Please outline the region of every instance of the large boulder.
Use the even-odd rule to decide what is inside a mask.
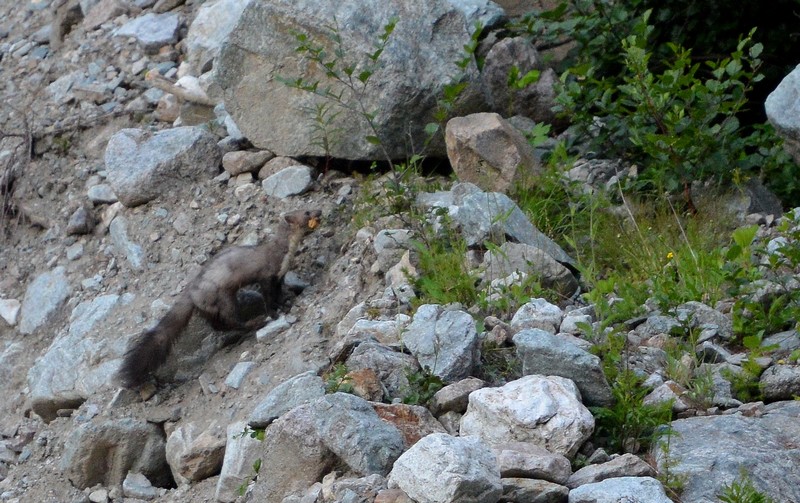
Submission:
[[[686,481],[680,499],[685,503],[703,503],[717,500],[717,496],[724,486],[736,480],[741,480],[743,471],[758,490],[776,501],[800,501],[800,450],[795,439],[800,438],[800,401],[786,401],[771,404],[766,407],[763,417],[745,417],[741,415],[722,415],[690,418],[673,421],[668,452],[656,448],[656,453],[659,469],[664,470],[668,463],[670,472]]]
[[[778,86],[768,97],[765,103],[767,118],[785,142],[785,147],[797,163],[800,163],[800,64],[786,76]]]
[[[491,445],[498,445],[516,441],[530,442],[545,448],[551,452],[572,458],[594,430],[594,418],[586,407],[581,403],[579,390],[571,380],[556,376],[529,375],[498,388],[484,388],[470,393],[467,411],[461,420],[460,434],[478,436]]]
[[[479,113],[461,117],[455,117],[447,123],[445,137],[448,157],[459,180],[473,183],[485,190],[503,192],[507,192],[515,182],[526,177],[542,174],[543,168],[540,162],[536,159],[532,148],[522,134],[499,115],[495,113]]]
[[[502,492],[500,474],[495,457],[491,451],[480,439],[472,437],[453,437],[444,433],[434,433],[423,438],[397,459],[389,476],[389,487],[398,487],[419,503],[496,503]]]
[[[464,46],[470,38],[464,13],[445,0],[366,0],[358,3],[305,0],[253,0],[245,9],[217,58],[211,93],[224,99],[225,107],[246,137],[255,145],[282,155],[294,157],[327,155],[349,159],[406,158],[409,144],[423,146],[427,136],[423,128],[434,119],[432,115],[446,85],[452,82],[468,83],[452,112],[455,116],[480,111],[485,106],[476,65],[471,62],[464,71],[455,64],[464,57]],[[322,46],[329,60],[338,59],[334,68],[344,77],[344,66],[354,66],[355,94],[325,74],[327,70],[297,55],[298,42],[292,33],[305,33],[312,44]],[[286,85],[284,78],[293,81],[300,77],[309,82],[319,82],[319,91],[330,87],[332,93],[341,93],[346,109],[334,105],[323,119],[328,142],[321,141],[321,125],[312,112],[331,100]],[[355,77],[372,66],[369,58],[386,26],[393,18],[399,20],[365,88]],[[341,45],[334,44],[329,28],[336,23]],[[433,155],[444,153],[443,143],[431,145]],[[373,132],[363,113],[375,113]],[[365,138],[377,134],[381,141],[379,145]],[[342,56],[334,56],[341,48]]]
[[[109,141],[104,158],[110,184],[122,204],[128,207],[141,205],[165,193],[169,188],[177,186],[182,179],[197,179],[204,176],[211,178],[217,175],[222,153],[217,144],[217,138],[206,130],[199,127],[180,127],[152,133],[142,129],[123,129],[114,134]]]
[[[110,341],[103,332],[96,329],[99,324],[104,324],[113,313],[119,314],[118,307],[131,300],[132,294],[127,294],[123,297],[110,293],[79,304],[71,311],[69,328],[57,334],[51,345],[29,370],[28,375],[29,398],[32,410],[46,421],[55,419],[58,409],[74,409],[87,398],[112,381],[119,365],[119,359],[107,358],[117,356],[124,350],[121,346],[122,340]]]

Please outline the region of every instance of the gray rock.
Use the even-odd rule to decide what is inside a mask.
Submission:
[[[665,492],[661,482],[651,477],[618,477],[591,484],[587,484],[571,490],[569,494],[568,503],[618,503],[626,501],[654,503],[671,503]],[[687,502],[682,495],[682,501]]]
[[[420,368],[414,356],[396,351],[384,345],[372,342],[364,342],[356,347],[348,358],[345,363],[348,369],[352,371],[367,369],[374,370],[390,397],[397,398],[405,397],[409,391],[409,385],[407,373],[416,371]]]
[[[501,6],[490,0],[449,0],[452,5],[464,13],[470,33],[474,33],[475,24],[480,23],[484,33],[507,20],[505,12]]]
[[[128,472],[137,472],[142,474],[156,485],[165,487],[170,481],[169,469],[165,457],[165,444],[163,433],[157,425],[131,418],[114,418],[116,419],[81,424],[70,433],[65,442],[63,455],[60,460],[60,468],[75,486],[82,489],[99,484],[107,487],[122,484]],[[113,452],[114,456],[109,456],[108,452]]]
[[[517,333],[513,338],[517,353],[522,362],[522,369],[523,375],[536,374],[550,376],[554,375],[571,379],[579,389],[584,402],[589,405],[600,406],[610,406],[613,402],[611,389],[604,375],[600,358],[568,342],[561,338],[539,329],[528,329]]]
[[[494,113],[479,113],[461,117],[456,117],[447,122],[445,134],[448,158],[457,177],[461,181],[472,183],[487,191],[507,192],[520,177],[542,174],[543,169],[524,136],[499,115]]]
[[[186,422],[176,427],[169,436],[166,443],[166,459],[175,480],[181,484],[185,484],[202,480],[220,473],[225,453],[226,441],[226,429],[216,423],[204,428],[194,422]]]
[[[140,473],[129,472],[122,483],[123,494],[129,498],[134,498],[144,500],[151,500],[156,499],[159,495],[158,490],[154,487],[146,476]]]
[[[763,417],[745,417],[739,414],[697,417],[673,421],[668,460],[660,449],[655,449],[659,470],[665,470],[665,463],[670,462],[670,473],[685,479],[685,485],[680,498],[685,503],[704,503],[717,500],[717,496],[724,486],[741,477],[742,469],[746,473],[756,488],[776,501],[800,501],[800,487],[796,482],[800,477],[800,451],[790,439],[800,438],[800,401],[775,402],[766,407]]]
[[[775,365],[766,369],[762,374],[760,378],[760,382],[765,401],[790,400],[800,395],[800,366],[794,365]]]
[[[80,259],[83,255],[84,248],[82,243],[76,242],[66,248],[65,253],[68,260],[72,261]]]
[[[264,428],[282,415],[295,407],[324,396],[325,392],[325,386],[323,380],[312,370],[293,377],[278,385],[257,404],[250,416],[249,423],[252,428]]]
[[[50,318],[70,296],[72,289],[63,266],[58,266],[52,270],[41,274],[35,278],[27,288],[22,302],[19,329],[21,334],[30,334],[47,322]]]
[[[263,442],[247,434],[247,423],[242,421],[230,424],[227,428],[225,437],[226,441],[222,468],[215,490],[215,500],[226,503],[232,503],[239,497],[238,490],[242,485],[247,483],[253,474],[253,463],[258,459],[262,459]]]
[[[521,306],[515,313],[512,318],[510,325],[513,331],[517,332],[528,329],[538,329],[543,330],[551,334],[555,334],[560,326],[563,318],[563,311],[557,306],[542,298],[534,298]]]
[[[442,433],[435,433],[423,438],[396,460],[389,477],[389,486],[401,488],[411,498],[420,503],[496,503],[502,492],[500,477],[494,456],[486,445],[480,439],[472,437],[455,437]]]
[[[160,131],[152,134],[142,129],[123,129],[114,134],[109,141],[105,153],[105,163],[108,174],[108,180],[119,199],[126,206],[131,207],[143,204],[165,193],[171,188],[178,186],[182,179],[189,180],[216,176],[221,157],[221,152],[213,135],[199,127],[181,127]]]
[[[147,51],[152,53],[156,52],[163,46],[173,44],[177,41],[178,30],[180,22],[180,16],[176,13],[170,13],[160,14],[148,13],[131,20],[113,32],[113,36],[131,37],[136,39],[139,44]]]
[[[430,404],[430,409],[433,414],[438,416],[449,411],[454,411],[463,414],[467,408],[470,393],[486,386],[486,382],[480,379],[472,377],[467,378],[446,386],[434,394]]]
[[[655,470],[648,464],[636,455],[630,454],[624,454],[605,463],[586,466],[578,470],[569,477],[566,486],[572,489],[587,484],[589,484],[616,477],[655,477]]]
[[[130,267],[136,271],[143,271],[145,264],[145,252],[141,246],[131,241],[127,232],[127,219],[121,215],[117,215],[111,223],[109,230],[112,242],[116,250],[120,255],[125,257]]]
[[[533,226],[528,218],[510,198],[504,194],[495,192],[484,192],[471,183],[460,183],[453,186],[451,191],[442,193],[430,194],[423,193],[418,196],[417,203],[426,208],[446,207],[454,221],[459,224],[468,246],[483,245],[487,240],[500,244],[509,240],[533,246],[542,250],[558,262],[564,264],[574,264],[574,260],[559,246]]]
[[[785,141],[785,148],[793,157],[796,163],[800,163],[800,117],[797,112],[800,108],[800,65],[797,65],[781,82],[778,86],[767,98],[765,102],[765,108],[768,120],[775,127],[776,131]]]
[[[668,402],[672,402],[672,408],[673,412],[678,413],[686,411],[694,405],[687,395],[687,391],[684,387],[672,380],[668,380],[658,386],[644,398],[643,405],[656,405]]]
[[[702,303],[693,301],[682,304],[676,308],[676,317],[679,322],[685,323],[690,328],[704,332],[707,331],[713,331],[716,336],[724,340],[730,340],[733,336],[732,320],[729,317],[710,307]]]
[[[563,503],[567,501],[569,489],[564,486],[543,480],[524,478],[503,478],[501,481],[503,488],[503,492],[501,501],[509,503]]]
[[[67,235],[82,235],[91,233],[94,227],[94,218],[90,212],[84,206],[80,206],[72,214],[67,224],[66,231]]]
[[[111,204],[117,201],[117,197],[110,185],[106,184],[98,184],[89,188],[87,192],[88,199],[94,204]]]
[[[470,394],[468,408],[461,421],[460,434],[478,436],[491,445],[496,445],[516,441],[530,442],[571,459],[594,430],[594,418],[586,407],[581,403],[579,390],[572,381],[563,377],[529,375],[498,388],[483,388]]]
[[[555,95],[554,85],[558,80],[556,73],[544,65],[538,52],[530,40],[524,37],[502,38],[487,52],[481,76],[487,92],[487,100],[493,109],[507,116],[519,115],[528,117],[536,122],[552,123],[555,118]],[[520,79],[531,71],[539,71],[539,79],[522,89],[509,85],[509,77],[512,67],[517,67]]]
[[[258,172],[265,163],[275,156],[270,151],[258,151],[254,152],[246,151],[234,151],[225,153],[222,158],[222,164],[224,169],[233,176],[248,172]]]
[[[380,254],[383,251],[387,249],[411,249],[412,247],[413,232],[407,229],[383,229],[376,234],[373,243],[375,251]]]
[[[571,465],[569,460],[562,455],[551,453],[546,449],[531,443],[519,442],[512,442],[491,447],[497,459],[499,469],[502,477],[519,477],[541,479],[558,484],[564,485],[571,475]]]
[[[255,363],[251,361],[245,362],[237,362],[237,363],[225,379],[225,383],[229,388],[238,389],[241,385],[245,378],[255,365]]]
[[[325,500],[346,503],[374,502],[379,491],[386,488],[386,481],[385,477],[375,474],[359,478],[352,478],[334,479],[335,472],[323,478],[321,490]],[[311,500],[301,500],[300,503],[304,503]]]
[[[22,303],[16,299],[0,299],[0,317],[10,326],[16,326]]]
[[[349,159],[384,159],[383,148],[391,158],[405,158],[408,144],[422,145],[427,137],[423,127],[430,122],[444,85],[455,80],[468,83],[453,111],[455,115],[476,112],[484,107],[477,67],[472,63],[463,71],[454,64],[463,57],[463,46],[470,40],[464,15],[445,0],[380,1],[369,0],[356,6],[343,3],[321,3],[311,0],[254,1],[248,4],[216,60],[215,83],[224,98],[226,108],[244,134],[255,145],[285,156],[325,156]],[[336,139],[325,148],[319,140],[318,125],[311,115],[297,112],[322,103],[316,95],[300,92],[287,86],[278,77],[293,80],[301,76],[308,81],[320,81],[320,89],[330,85],[334,94],[344,89],[326,76],[319,65],[310,65],[296,54],[298,41],[285,33],[306,32],[313,43],[331,47],[327,26],[335,19],[339,27],[344,64],[358,65],[360,71],[391,16],[401,19],[391,36],[358,106],[368,111],[377,111],[374,121],[381,144],[376,146],[365,138],[375,134],[360,115],[334,108],[339,114],[327,125],[328,131],[336,131]],[[433,144],[432,155],[444,153],[441,145]],[[352,104],[350,92],[346,92],[343,98]]]
[[[478,358],[479,340],[474,319],[465,311],[445,310],[437,305],[428,304],[419,307],[403,336],[403,343],[416,358],[422,367],[428,367],[433,374],[439,376],[444,382],[451,382],[466,378],[470,375]]]
[[[249,0],[217,0],[204,3],[197,9],[197,13],[189,28],[185,41],[186,53],[186,60],[191,67],[195,75],[201,75],[211,68],[213,59],[218,56],[221,47],[239,20],[244,8],[249,4]]]
[[[384,320],[375,320],[364,318],[359,319],[354,322],[344,331],[348,323],[341,324],[341,329],[348,339],[359,340],[367,340],[372,338],[383,344],[396,344],[400,342],[404,331],[407,326],[411,321],[411,317],[404,314],[397,314],[394,319]],[[337,333],[341,330],[337,325]]]
[[[401,433],[395,428],[380,420],[377,414],[367,401],[353,395],[342,393],[336,393],[326,396],[310,404],[315,410],[315,426],[317,433],[325,445],[355,472],[361,475],[376,473],[385,475],[403,450],[403,439]]]
[[[120,301],[120,296],[111,294],[78,304],[71,313],[69,329],[57,335],[48,349],[33,365],[28,373],[29,398],[32,410],[46,421],[54,419],[58,409],[75,407],[112,380],[119,362],[109,361],[103,358],[109,354],[109,342],[103,333],[97,333],[95,326],[108,318]]]
[[[266,178],[262,183],[263,188],[267,195],[283,199],[292,196],[301,194],[310,189],[312,182],[312,172],[310,167],[299,165],[288,167]]]

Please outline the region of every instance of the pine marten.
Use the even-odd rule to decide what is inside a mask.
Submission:
[[[134,388],[141,386],[166,360],[174,343],[184,330],[194,311],[206,319],[215,330],[244,330],[257,328],[264,321],[261,317],[243,322],[237,314],[237,293],[242,287],[255,284],[259,286],[266,304],[276,304],[283,278],[289,269],[291,260],[304,236],[319,224],[320,210],[299,210],[285,214],[277,234],[269,241],[256,246],[238,246],[225,249],[206,264],[165,315],[156,325],[131,342],[119,370],[119,380],[125,387]]]

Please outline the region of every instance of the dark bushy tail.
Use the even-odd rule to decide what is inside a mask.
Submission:
[[[166,360],[174,343],[180,335],[190,320],[194,307],[189,295],[185,292],[175,303],[155,327],[144,332],[130,344],[119,371],[119,379],[122,385],[129,389],[137,388],[147,380],[151,374],[161,366]]]

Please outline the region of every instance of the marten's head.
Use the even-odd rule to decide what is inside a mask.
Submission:
[[[285,214],[283,218],[288,225],[296,229],[302,229],[309,232],[315,229],[320,224],[321,210],[297,210]]]

